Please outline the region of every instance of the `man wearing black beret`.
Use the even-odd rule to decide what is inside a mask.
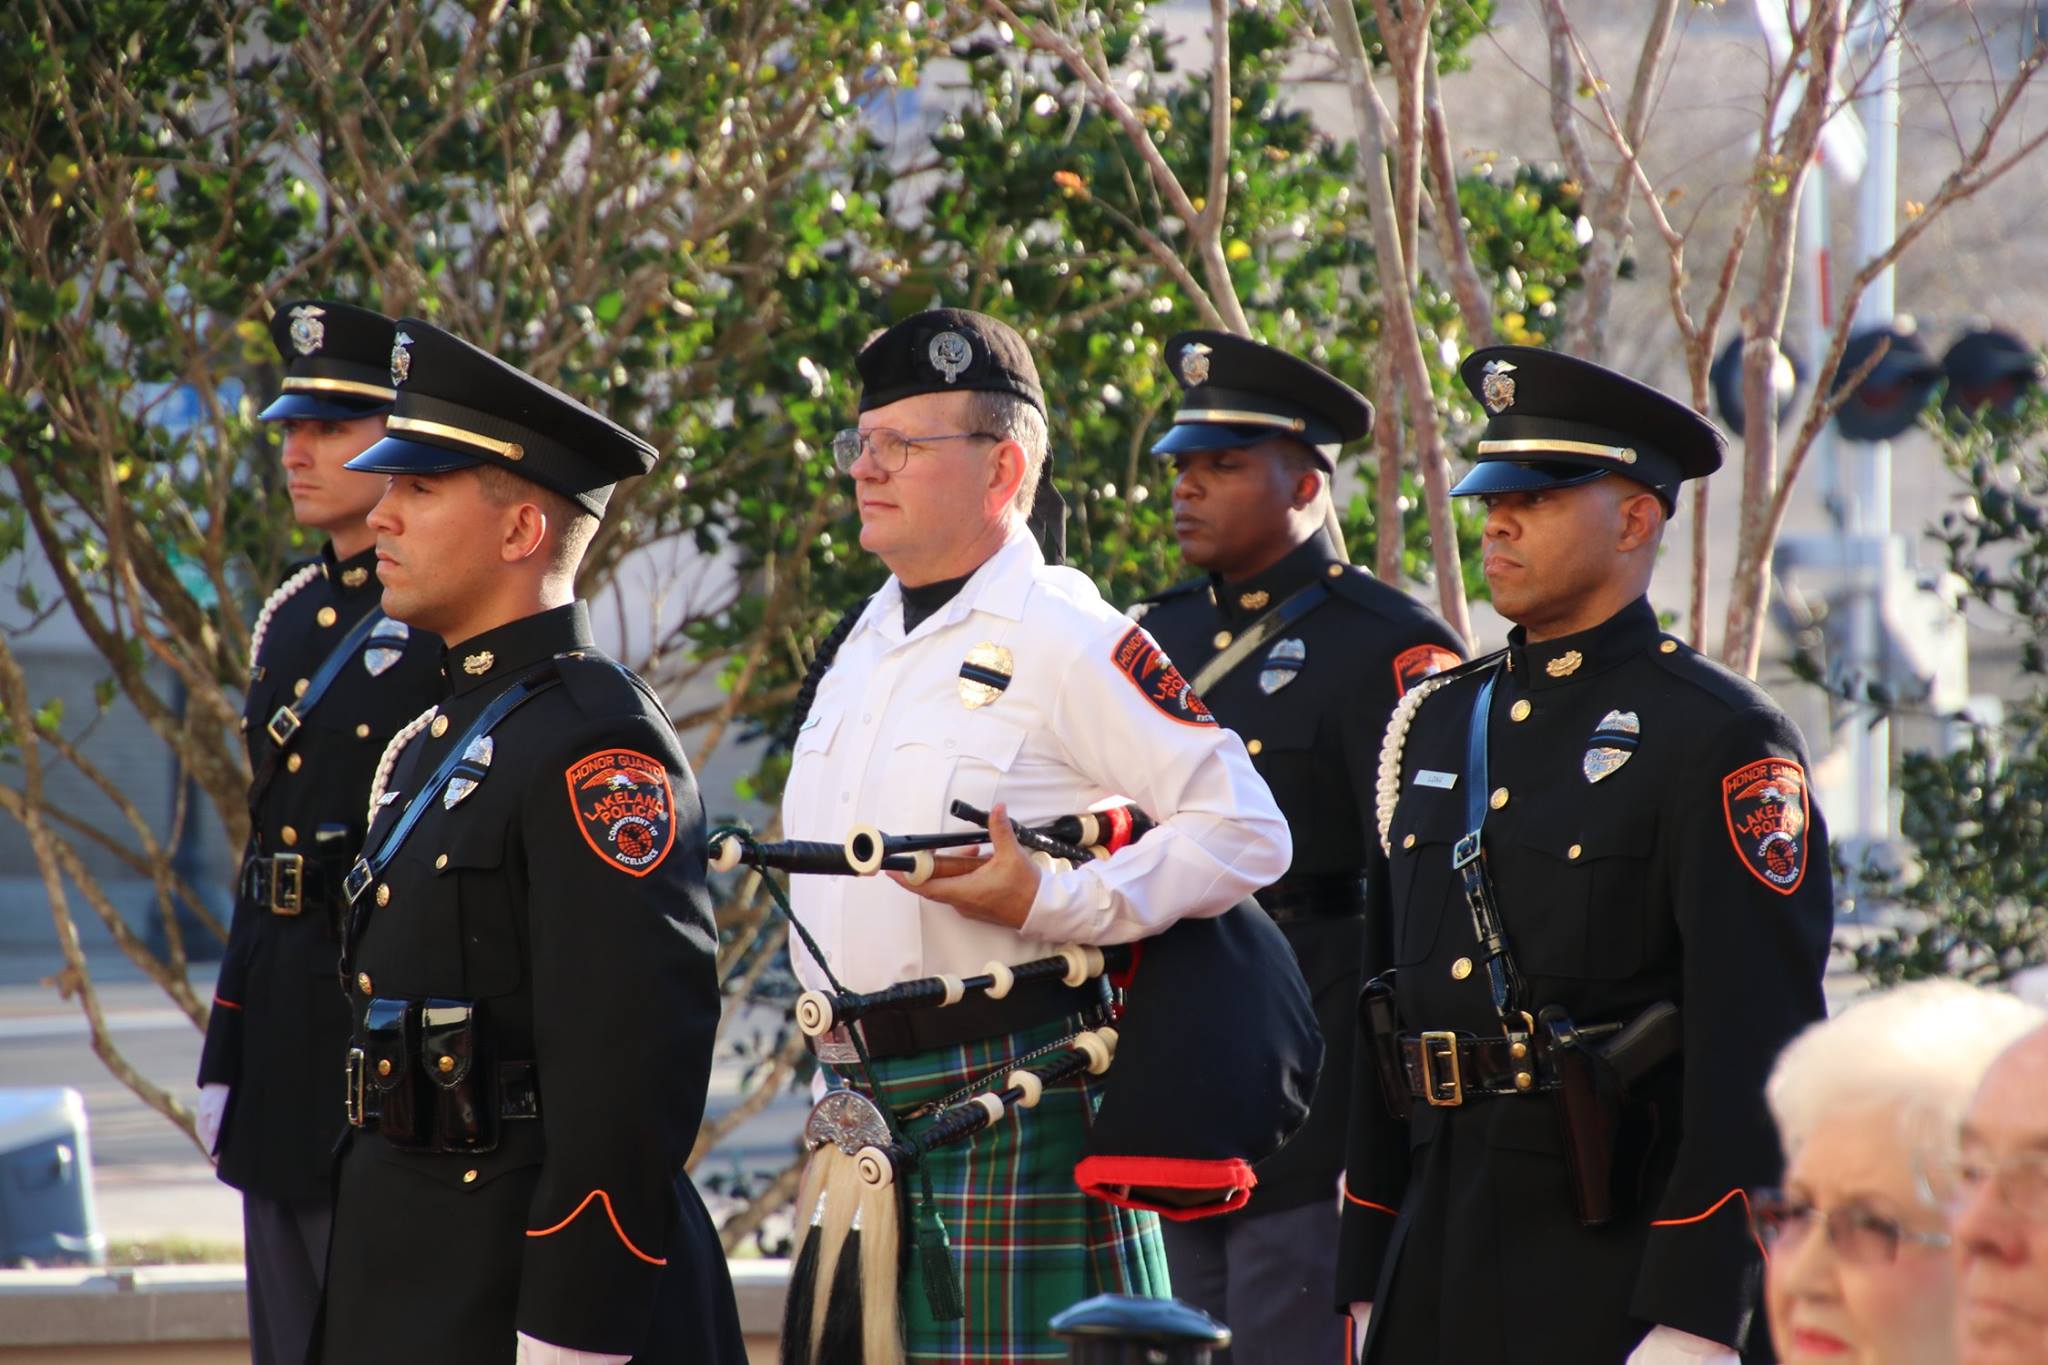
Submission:
[[[1473,469],[1453,492],[1485,501],[1484,570],[1496,608],[1515,624],[1506,650],[1412,688],[1389,723],[1379,768],[1378,833],[1391,861],[1383,957],[1364,993],[1337,1297],[1369,1322],[1364,1358],[1385,1365],[1438,1359],[1472,1365],[1730,1365],[1764,1333],[1757,1307],[1762,1254],[1747,1211],[1751,1192],[1776,1182],[1780,1158],[1762,1087],[1780,1046],[1824,1011],[1821,987],[1833,910],[1827,842],[1799,733],[1763,691],[1663,632],[1644,592],[1681,484],[1719,467],[1724,438],[1692,409],[1609,369],[1545,351],[1504,345],[1470,355],[1460,373],[1488,416]]]
[[[1048,450],[1043,398],[1024,340],[996,318],[939,308],[897,322],[860,353],[860,421],[834,444],[861,516],[861,544],[890,569],[889,579],[826,639],[804,690],[782,810],[790,837],[839,843],[857,821],[894,833],[966,831],[956,800],[994,813],[993,857],[969,874],[914,886],[886,877],[795,877],[791,905],[819,950],[792,950],[805,986],[877,992],[904,981],[1041,959],[1060,944],[1114,945],[1153,937],[1188,918],[1218,917],[1286,868],[1287,831],[1237,737],[1220,727],[1150,636],[1107,604],[1083,574],[1047,564],[1027,525]],[[1166,1287],[1154,1217],[1081,1188],[1185,1178],[1187,1199],[1242,1198],[1238,1160],[1147,1161],[1132,1151],[1089,1154],[1090,1129],[1116,1070],[1105,1081],[1086,1074],[1046,1086],[1036,1105],[1003,1116],[970,1142],[926,1152],[911,1191],[914,1221],[936,1211],[951,1248],[923,1239],[900,1294],[903,1356],[867,1354],[868,1362],[1058,1361],[1066,1352],[1047,1327],[1054,1312],[1104,1291],[1158,1296]],[[899,1112],[913,1139],[930,1105],[964,1097],[1102,1022],[1102,983],[1037,979],[1003,994],[846,1025],[813,1042],[827,1080]],[[1033,865],[1007,835],[1006,811],[1028,823],[1092,809],[1116,797],[1136,802],[1158,825],[1109,856],[1065,869]],[[946,1309],[947,1261],[958,1272],[963,1313]]]
[[[1203,572],[1133,609],[1168,654],[1192,670],[1193,687],[1223,724],[1240,734],[1290,825],[1294,858],[1286,875],[1259,891],[1257,900],[1283,928],[1309,984],[1327,1046],[1323,1076],[1307,1126],[1257,1168],[1258,1188],[1246,1210],[1219,1218],[1162,1227],[1175,1295],[1227,1323],[1233,1338],[1217,1359],[1241,1365],[1283,1365],[1332,1357],[1348,1334],[1349,1320],[1332,1314],[1326,1291],[1335,1265],[1339,1217],[1333,1197],[1343,1162],[1359,973],[1368,898],[1385,877],[1372,817],[1380,740],[1392,708],[1408,687],[1462,660],[1462,645],[1445,624],[1401,591],[1344,562],[1324,527],[1335,456],[1342,444],[1368,435],[1374,412],[1365,397],[1318,367],[1279,350],[1227,333],[1193,330],[1168,339],[1164,356],[1184,391],[1178,413],[1152,451],[1174,462],[1174,528],[1185,561]]]
[[[351,906],[340,967],[355,1025],[347,1054],[328,1063],[331,1082],[346,1087],[349,1127],[340,1156],[322,1349],[327,1362],[613,1365],[627,1360],[737,1363],[745,1359],[719,1237],[683,1168],[701,1121],[720,1006],[700,800],[671,723],[645,683],[597,649],[573,577],[618,480],[647,472],[656,451],[597,413],[428,323],[400,319],[389,360],[398,398],[384,438],[350,464],[389,478],[371,517],[385,610],[444,639],[442,700],[407,725],[384,752],[370,793],[368,837],[344,884]]]
[[[272,317],[270,335],[287,369],[280,394],[259,416],[283,436],[280,460],[296,523],[327,538],[319,553],[294,564],[264,602],[253,625],[243,727],[252,774],[249,835],[234,894],[234,911],[200,1064],[199,1128],[222,1179],[242,1192],[252,1358],[260,1365],[304,1360],[318,1304],[331,1218],[330,1157],[344,1120],[331,1073],[347,1037],[348,1011],[331,986],[342,906],[340,882],[362,836],[364,800],[383,744],[438,690],[438,642],[381,612],[374,577],[374,536],[363,519],[383,489],[381,477],[346,470],[345,463],[381,438],[394,394],[385,368],[394,330],[391,318],[344,302],[309,299],[284,302]]]

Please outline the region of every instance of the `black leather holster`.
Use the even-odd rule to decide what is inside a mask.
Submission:
[[[1396,972],[1390,971],[1368,981],[1361,991],[1359,1010],[1382,1096],[1392,1116],[1401,1122],[1408,1119],[1412,1100],[1402,1056],[1399,1017],[1395,990]]]
[[[504,1068],[496,1060],[475,1004],[447,999],[401,1000],[378,998],[369,1002],[347,1063],[347,1112],[353,1127],[374,1126],[386,1140],[398,1146],[439,1153],[483,1153],[497,1147],[501,1118],[538,1116],[530,1063]]]

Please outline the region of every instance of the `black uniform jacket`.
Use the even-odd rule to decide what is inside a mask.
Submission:
[[[533,1076],[539,1118],[504,1117],[495,1150],[447,1155],[393,1143],[374,1124],[349,1130],[341,1152],[324,1314],[324,1360],[332,1365],[511,1361],[516,1330],[558,1345],[661,1362],[742,1362],[737,1314],[718,1237],[683,1167],[702,1120],[719,1006],[701,801],[669,720],[642,683],[595,649],[581,603],[533,614],[464,642],[446,654],[447,696],[439,717],[400,754],[366,846],[373,853],[413,799],[431,803],[395,856],[352,907],[345,972],[360,1042],[368,1002],[448,1000],[477,1006],[476,1056]],[[469,772],[436,791],[420,790],[490,701],[537,669],[555,669],[562,681],[497,722],[486,746],[468,742]],[[423,1035],[410,1041],[431,1080],[439,1049]]]
[[[1248,1213],[1276,1212],[1332,1197],[1343,1161],[1363,920],[1362,884],[1385,871],[1373,823],[1376,763],[1389,712],[1406,687],[1461,660],[1461,646],[1448,626],[1402,592],[1339,560],[1320,531],[1269,569],[1238,584],[1204,576],[1149,598],[1142,624],[1191,678],[1238,635],[1312,583],[1328,590],[1322,604],[1285,627],[1202,695],[1217,720],[1240,734],[1289,825],[1295,851],[1290,871],[1274,894],[1260,893],[1293,948],[1310,989],[1327,1048],[1320,1084],[1306,1125],[1260,1166]]]
[[[252,770],[277,758],[273,776],[253,809],[250,835],[236,889],[229,937],[206,1034],[198,1081],[233,1087],[217,1148],[221,1179],[254,1195],[294,1203],[327,1199],[332,1151],[344,1122],[341,1091],[333,1078],[347,1044],[348,1010],[333,988],[342,900],[338,886],[363,837],[367,795],[376,762],[395,731],[440,697],[439,639],[386,618],[352,648],[339,673],[280,755],[265,726],[380,602],[372,549],[338,562],[329,548],[308,564],[318,572],[275,609],[263,635],[246,698],[243,727]],[[267,884],[251,885],[251,860],[292,853],[305,857],[298,913],[277,913]]]
[[[1654,1323],[1733,1345],[1765,1339],[1756,1297],[1762,1255],[1748,1216],[1748,1192],[1775,1183],[1781,1163],[1762,1088],[1780,1046],[1824,1011],[1821,983],[1831,928],[1830,868],[1824,824],[1808,789],[1806,752],[1797,731],[1763,691],[1660,631],[1649,603],[1641,599],[1591,631],[1528,646],[1517,629],[1490,708],[1485,854],[1532,1011],[1557,1003],[1581,1026],[1629,1019],[1659,1000],[1682,1010],[1682,1049],[1636,1086],[1622,1134],[1619,1183],[1634,1205],[1599,1231],[1580,1227],[1571,1203],[1552,1095],[1471,1098],[1455,1108],[1413,1104],[1407,1123],[1394,1121],[1369,1073],[1358,1074],[1337,1299],[1374,1301],[1368,1360],[1617,1364]],[[1374,906],[1366,959],[1369,974],[1395,969],[1402,1028],[1501,1037],[1451,847],[1466,828],[1468,720],[1486,668],[1476,664],[1423,701],[1402,745],[1387,902]]]

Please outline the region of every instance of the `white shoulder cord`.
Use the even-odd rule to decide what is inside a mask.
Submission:
[[[254,672],[267,631],[276,612],[297,593],[323,573],[322,563],[315,562],[302,567],[273,591],[265,601],[256,618],[251,633],[249,663],[250,672]]]
[[[389,779],[398,758],[408,743],[431,722],[438,712],[437,704],[428,708],[399,730],[387,744],[377,765],[370,791],[365,827],[374,822]]]
[[[1383,740],[1376,781],[1376,809],[1379,837],[1383,851],[1390,856],[1389,832],[1400,792],[1401,766],[1406,739],[1414,717],[1426,699],[1450,680],[1439,676],[1425,679],[1403,695],[1392,712]]]

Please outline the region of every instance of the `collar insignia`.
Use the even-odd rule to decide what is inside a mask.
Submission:
[[[1265,608],[1270,600],[1270,594],[1264,590],[1258,590],[1252,592],[1241,594],[1239,598],[1239,604],[1242,609],[1250,611],[1257,611]]]
[[[320,321],[326,310],[312,305],[301,305],[292,309],[290,316],[289,337],[295,350],[302,356],[310,355],[320,350],[324,343],[324,323]]]
[[[1509,376],[1518,368],[1509,362],[1496,360],[1488,362],[1484,368],[1482,384],[1482,399],[1489,412],[1497,414],[1511,407],[1516,400],[1516,381]]]
[[[1597,783],[1620,769],[1631,757],[1637,746],[1640,730],[1639,716],[1631,711],[1609,710],[1598,724],[1582,761],[1582,772],[1589,783]]]
[[[972,344],[963,336],[955,331],[942,331],[932,338],[928,348],[928,357],[933,367],[939,371],[950,386],[973,360]]]
[[[959,671],[958,692],[963,705],[971,709],[987,706],[999,699],[1008,686],[1014,674],[1014,657],[1008,649],[992,642],[981,642],[969,650]]]
[[[341,580],[344,586],[350,588],[357,588],[362,586],[367,582],[369,575],[369,569],[361,567],[356,567],[342,571]]]
[[[1545,672],[1552,678],[1565,678],[1576,672],[1583,663],[1583,657],[1579,651],[1573,650],[1551,659],[1545,665]]]
[[[463,672],[473,676],[480,676],[489,671],[495,660],[494,654],[487,650],[465,656],[462,662]]]

